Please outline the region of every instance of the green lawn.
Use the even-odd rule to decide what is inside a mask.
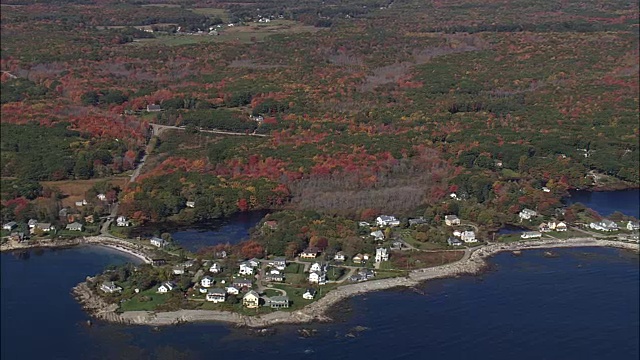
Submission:
[[[167,294],[160,294],[156,292],[156,287],[153,287],[137,294],[132,298],[120,304],[120,311],[131,311],[150,310],[154,310],[158,305],[162,304],[167,300],[168,296]],[[141,301],[145,296],[150,300],[147,301]]]
[[[302,273],[304,269],[304,265],[303,264],[295,263],[289,263],[286,267],[284,271],[285,274],[293,274]]]

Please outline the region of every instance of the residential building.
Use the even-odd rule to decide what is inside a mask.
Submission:
[[[388,252],[386,248],[378,248],[376,249],[375,262],[388,261],[389,257],[389,256]]]
[[[146,108],[147,112],[160,112],[161,110],[161,109],[160,105],[154,104],[150,104],[149,106],[148,104]]]
[[[385,238],[385,236],[383,232],[379,230],[373,232],[371,232],[370,235],[375,238],[376,241],[383,241]]]
[[[12,222],[5,223],[3,226],[3,230],[7,230],[10,231],[17,227],[17,223],[14,221],[10,221]]]
[[[356,254],[352,259],[353,262],[357,264],[358,264],[362,263],[363,259],[363,255],[359,253],[360,254]]]
[[[473,231],[465,231],[463,232],[462,232],[460,237],[462,241],[463,241],[466,243],[474,243],[478,241],[475,236],[475,232]]]
[[[239,294],[239,290],[235,287],[234,286],[230,286],[225,288],[226,293],[232,295],[237,295]]]
[[[269,307],[274,308],[288,308],[290,303],[289,297],[285,296],[274,296],[269,299],[268,303]]]
[[[322,264],[317,262],[313,264],[312,264],[309,270],[311,272],[319,271],[323,271],[325,270],[325,266]]]
[[[72,222],[74,223],[67,224],[65,229],[67,230],[74,231],[83,231],[84,229],[84,228],[83,224],[76,222]]]
[[[84,217],[84,221],[87,223],[91,223],[90,224],[94,223],[95,219],[94,220],[94,215],[89,215]]]
[[[39,222],[35,224],[33,228],[31,228],[31,233],[34,233],[36,229],[40,230],[43,232],[49,232],[55,230],[55,227],[52,226],[51,223],[39,223]]]
[[[463,242],[459,239],[455,237],[449,237],[447,241],[448,245],[451,246],[459,246],[463,245]]]
[[[268,228],[272,230],[276,230],[278,226],[278,222],[274,220],[269,220],[264,222],[263,227],[264,227]]]
[[[187,201],[186,203],[186,207],[190,208],[194,208],[195,206],[195,202],[193,201]]]
[[[239,269],[239,274],[242,275],[253,275],[253,271],[254,271],[253,267],[247,262],[244,262],[240,264]]]
[[[326,274],[324,272],[314,271],[316,272],[311,272],[308,279],[310,283],[315,283],[321,285],[322,285],[326,284],[327,278],[326,279]]]
[[[320,251],[316,248],[310,247],[306,249],[300,254],[300,258],[307,259],[315,259]]]
[[[640,224],[639,222],[635,222],[629,221],[628,222],[626,226],[627,230],[632,231],[639,230],[640,228]]]
[[[307,300],[312,300],[315,296],[316,294],[316,290],[311,288],[310,288],[306,290],[306,291],[302,296],[303,298]]]
[[[106,195],[102,193],[98,194],[97,193],[97,198],[101,201],[106,201],[107,199]]]
[[[540,232],[550,232],[551,230],[549,224],[543,222],[543,223],[540,224],[539,227],[538,226]],[[555,224],[554,225],[555,227]]]
[[[376,224],[379,226],[399,226],[400,222],[394,216],[382,215],[376,218]]]
[[[455,215],[445,215],[445,224],[448,226],[460,225],[460,219]]]
[[[177,265],[172,268],[172,273],[175,275],[181,275],[185,274],[185,267],[182,265]]]
[[[285,278],[283,274],[279,273],[277,274],[267,274],[265,277],[265,281],[274,282],[284,282]]]
[[[252,283],[251,280],[245,279],[234,279],[232,286],[240,290],[246,288],[250,288],[252,287]]]
[[[346,260],[346,257],[344,253],[340,251],[335,254],[333,259],[336,261],[338,261],[342,262]]]
[[[221,303],[225,301],[226,299],[226,294],[227,294],[225,290],[220,288],[217,288],[213,289],[208,289],[208,291],[206,295],[206,300],[210,302],[217,303]]]
[[[100,287],[100,289],[106,293],[112,293],[119,292],[123,289],[122,288],[118,286],[113,282],[103,282]]]
[[[269,264],[279,270],[284,270],[286,267],[286,258],[284,257],[275,257]]]
[[[409,219],[409,226],[419,225],[421,224],[425,224],[426,222],[426,221],[423,216],[418,218],[413,219]]]
[[[606,219],[602,219],[601,221],[597,222],[593,222],[589,224],[589,227],[596,230],[601,231],[609,232],[613,231],[617,231],[619,230],[618,225],[614,222],[610,220]]]
[[[150,240],[151,245],[153,245],[159,248],[165,247],[167,244],[167,242],[163,239],[156,237],[152,237]]]
[[[256,258],[253,258],[249,260],[248,259],[247,264],[250,266],[254,268],[260,266],[260,260]]]
[[[533,217],[535,217],[537,216],[537,212],[533,210],[526,208],[522,210],[521,210],[519,214],[520,221],[525,220],[529,220]]]
[[[542,237],[542,233],[537,231],[530,231],[528,232],[524,232],[521,234],[521,238],[523,239],[540,238]]]
[[[131,226],[131,222],[124,216],[118,216],[116,220],[116,226],[121,227],[126,227]]]
[[[366,253],[362,255],[362,260],[365,262],[369,260],[370,259],[370,255],[367,253]]]
[[[260,298],[257,292],[250,290],[250,291],[246,293],[243,297],[242,302],[243,306],[247,307],[248,308],[259,308]]]
[[[208,276],[206,276],[202,278],[200,282],[201,286],[207,288],[212,287],[215,282],[215,281],[212,277]]]
[[[555,225],[555,231],[563,232],[568,230],[568,226],[564,222],[560,222],[556,224]]]
[[[163,283],[157,288],[157,292],[160,293],[166,293],[176,288],[176,284],[172,282],[168,281]]]
[[[209,269],[209,272],[216,274],[222,271],[222,269],[219,263],[215,262],[217,263],[213,263]]]
[[[31,219],[28,221],[28,225],[29,229],[31,229],[35,228],[35,227],[38,222],[39,221],[35,219]]]
[[[363,221],[361,221],[358,223],[359,227],[369,227],[371,226],[370,223]]]
[[[360,269],[357,274],[360,278],[362,281],[371,279],[371,278],[375,277],[375,272],[371,269]]]

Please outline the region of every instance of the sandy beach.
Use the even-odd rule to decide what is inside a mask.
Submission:
[[[248,316],[226,311],[200,310],[181,310],[169,312],[132,311],[119,314],[115,312],[115,305],[109,305],[103,302],[100,297],[92,293],[86,283],[79,284],[73,292],[77,298],[94,317],[107,321],[128,324],[160,326],[178,324],[188,322],[211,321],[223,322],[248,327],[266,327],[279,324],[298,324],[318,321],[323,322],[332,321],[327,312],[330,308],[344,299],[363,293],[399,287],[413,287],[424,281],[432,279],[479,273],[487,266],[486,259],[500,252],[533,249],[569,247],[612,247],[626,249],[638,252],[639,247],[637,243],[629,243],[584,237],[564,240],[546,240],[519,242],[504,244],[490,244],[466,251],[464,257],[459,261],[445,265],[411,271],[408,276],[369,281],[341,286],[331,291],[324,297],[298,311],[287,312],[278,311],[258,316]]]

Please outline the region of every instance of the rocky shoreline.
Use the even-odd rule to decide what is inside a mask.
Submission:
[[[300,324],[314,322],[326,322],[334,320],[326,314],[330,308],[347,298],[363,293],[399,287],[412,287],[431,279],[477,274],[487,267],[486,259],[500,252],[533,249],[568,247],[613,247],[631,250],[638,252],[638,244],[596,239],[587,237],[562,240],[548,240],[517,242],[506,244],[492,244],[466,251],[462,259],[456,262],[436,267],[414,270],[406,277],[390,278],[340,286],[322,298],[297,311],[288,312],[278,311],[258,316],[248,316],[226,311],[202,310],[181,310],[168,312],[132,311],[121,313],[116,313],[117,305],[106,303],[90,289],[85,281],[73,289],[73,293],[78,300],[91,315],[99,319],[110,322],[133,325],[146,325],[157,326],[174,325],[189,322],[211,321],[222,322],[253,328],[261,328],[281,324]]]

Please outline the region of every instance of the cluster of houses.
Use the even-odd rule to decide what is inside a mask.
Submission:
[[[349,277],[349,281],[354,282],[361,282],[369,280],[375,277],[375,273],[374,270],[366,268],[362,268],[364,269],[361,269],[355,274]]]
[[[327,264],[323,263],[315,262],[317,263],[312,264],[309,270],[309,274],[308,279],[309,283],[321,285],[325,285],[327,281],[327,272],[328,268]]]
[[[548,223],[544,223],[544,222],[539,225],[539,231],[542,232],[548,232],[553,231],[564,232],[568,230],[568,226],[563,222],[558,222],[552,221]]]
[[[592,229],[605,232],[612,232],[617,231],[620,229],[617,223],[613,221],[606,219],[602,219],[602,220],[595,222],[590,223],[589,226]],[[630,231],[637,231],[640,229],[640,225],[638,222],[628,221],[625,228]]]

